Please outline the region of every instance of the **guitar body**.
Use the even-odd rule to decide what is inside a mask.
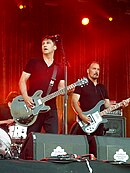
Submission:
[[[104,118],[102,118],[102,116],[107,114],[108,113],[109,113],[114,110],[115,110],[120,107],[125,105],[124,104],[124,103],[126,104],[127,102],[127,107],[129,102],[130,102],[130,98],[125,99],[127,100],[123,100],[123,101],[111,106],[104,110],[100,112],[100,108],[102,104],[103,105],[104,104],[104,100],[99,101],[95,107],[89,111],[85,112],[83,112],[83,114],[89,117],[90,117],[91,121],[89,124],[85,124],[84,122],[79,119],[77,121],[84,132],[88,133],[89,134],[93,133],[97,128],[98,128],[99,124],[108,122],[108,120]]]
[[[46,111],[50,110],[50,106],[46,106],[45,103],[46,102],[58,96],[59,95],[64,94],[66,90],[68,91],[72,89],[76,86],[83,86],[83,85],[88,83],[88,79],[86,78],[82,78],[84,79],[79,80],[76,82],[68,86],[46,96],[42,98],[41,96],[42,96],[43,91],[41,90],[37,90],[31,98],[33,99],[34,103],[34,107],[32,108],[27,107],[26,103],[24,101],[23,97],[21,95],[14,98],[14,99],[11,104],[11,114],[15,122],[22,126],[29,126],[33,124],[35,122],[40,111],[42,112],[46,112]]]
[[[98,102],[94,108],[88,111],[82,113],[88,117],[90,117],[91,121],[89,124],[87,124],[82,121],[78,119],[77,121],[82,129],[85,133],[90,134],[92,133],[98,128],[99,124],[104,123],[108,122],[107,121],[107,119],[102,118],[99,112],[100,112],[100,108],[104,103],[104,101],[102,100]]]
[[[24,126],[29,126],[31,125],[36,121],[38,113],[43,110],[43,111],[47,111],[51,108],[48,106],[47,106],[43,103],[41,95],[42,95],[43,91],[39,90],[37,91],[36,91],[32,97],[33,101],[34,101],[35,105],[33,109],[29,108],[24,101],[23,97],[21,95],[16,97],[13,101],[11,105],[11,113],[15,121],[20,125],[22,124]]]

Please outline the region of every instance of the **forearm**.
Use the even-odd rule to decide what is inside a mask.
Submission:
[[[72,100],[71,104],[72,102],[72,107],[75,113],[82,119],[83,119],[83,115],[84,116],[82,112],[82,110],[79,104],[81,103],[79,103],[80,95],[79,94],[73,93],[72,96]]]
[[[72,106],[73,104],[73,108],[76,114],[81,118],[82,114],[82,111],[78,103],[73,102]]]
[[[23,72],[23,73],[20,79],[19,83],[19,87],[22,95],[25,102],[28,107],[33,108],[34,107],[34,103],[32,97],[28,96],[27,89],[27,81],[30,76],[30,74]]]
[[[85,123],[89,123],[90,122],[90,118],[83,114],[83,112],[79,105],[78,101],[74,101],[73,99],[72,104],[72,106],[75,112],[81,120]]]
[[[7,123],[5,122],[7,121],[3,120],[1,122],[0,120],[0,125],[5,124]]]
[[[26,82],[22,80],[20,80],[19,83],[19,88],[21,93],[23,97],[28,97],[27,88]]]
[[[27,88],[27,82],[31,74],[29,73],[27,73],[23,71],[19,81],[19,88],[23,97],[26,98],[28,97]]]
[[[73,108],[76,113],[80,119],[86,123],[90,122],[89,121],[89,120],[83,113],[83,112],[78,103],[73,103]]]
[[[12,119],[7,119],[9,120],[4,120],[0,121],[0,125],[5,124],[11,124],[15,121]]]

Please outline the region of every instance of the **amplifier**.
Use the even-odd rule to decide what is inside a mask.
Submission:
[[[61,152],[64,154],[72,154],[81,155],[88,154],[89,152],[89,146],[87,141],[87,137],[82,135],[73,135],[51,134],[35,133],[31,133],[25,141],[23,145],[21,150],[20,157],[21,159],[30,160],[40,160],[44,158],[53,156],[58,153],[61,154]]]
[[[124,160],[124,162],[130,162],[130,148],[129,146],[130,142],[130,138],[116,137],[100,136],[95,136],[96,143],[97,147],[97,159],[100,160],[106,160],[110,161],[119,160]]]
[[[105,115],[104,118],[105,118],[109,121],[108,122],[104,124],[105,130],[105,136],[121,137],[126,137],[126,118],[122,116],[121,116]]]

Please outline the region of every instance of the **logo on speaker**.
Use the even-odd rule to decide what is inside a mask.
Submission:
[[[53,156],[64,155],[68,154],[64,151],[65,150],[60,147],[62,146],[57,146],[56,149],[53,149],[53,153],[52,151],[51,156],[55,157]]]
[[[114,158],[115,161],[119,161],[126,162],[129,158],[129,157],[126,152],[122,149],[118,149],[120,150],[116,151],[116,155],[115,153]]]

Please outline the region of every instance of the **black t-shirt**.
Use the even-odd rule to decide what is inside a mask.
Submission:
[[[56,79],[50,93],[52,93],[58,90],[58,85],[60,80],[64,80],[64,75],[62,66],[59,65],[54,62],[49,68],[43,59],[34,58],[29,61],[24,69],[24,72],[30,73],[31,75],[29,79],[29,88],[28,93],[31,97],[37,90],[42,90],[43,92],[42,97],[46,96],[46,95],[50,81],[51,80],[54,68],[54,65],[57,65],[57,72]],[[56,107],[56,98],[49,100],[46,105],[52,106],[51,107],[51,109],[55,109]]]
[[[10,114],[10,110],[7,103],[3,104],[0,104],[0,121],[7,120],[8,119],[12,119],[11,112]],[[0,128],[4,129],[7,133],[8,131],[8,126],[5,124],[1,125],[0,124]]]
[[[88,84],[83,87],[77,86],[75,89],[74,93],[76,93],[80,95],[80,99],[79,100],[81,109],[83,110],[81,111],[88,111],[93,108],[94,108],[95,105],[101,100],[107,99],[109,98],[108,95],[107,91],[104,85],[102,84],[97,84],[96,87],[90,79],[88,83]],[[105,108],[103,107],[101,107],[101,110]]]

